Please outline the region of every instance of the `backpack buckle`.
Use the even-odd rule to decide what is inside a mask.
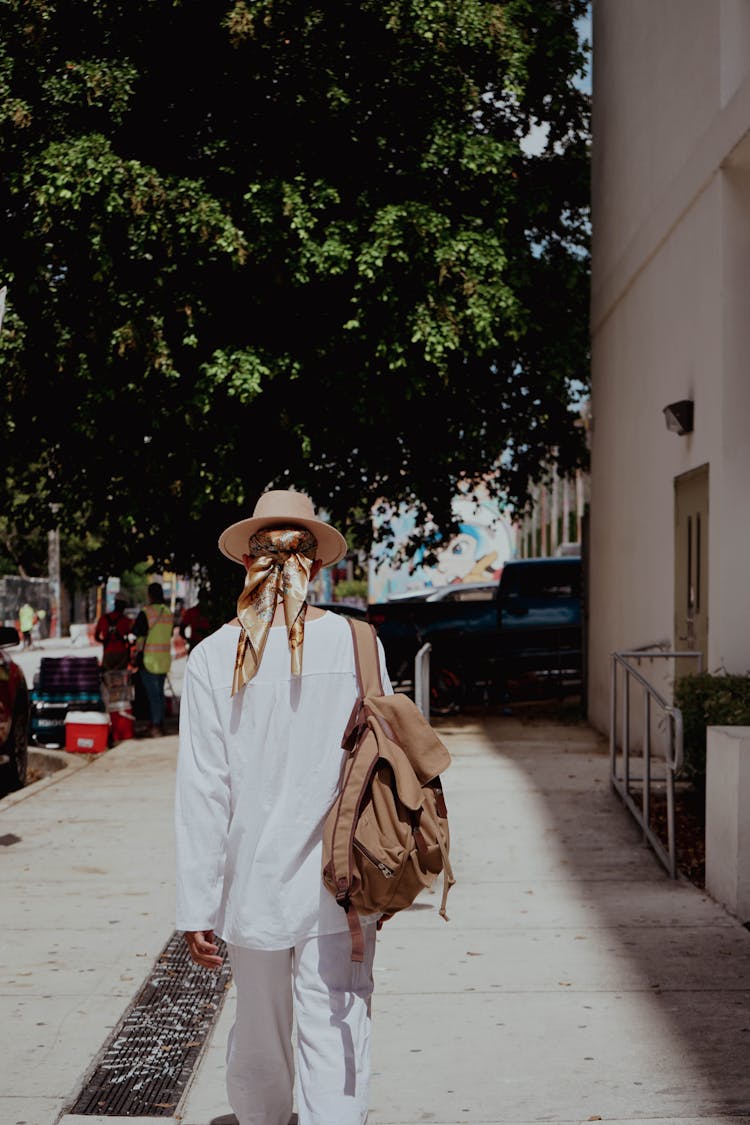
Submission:
[[[351,904],[349,892],[349,885],[346,879],[342,876],[338,881],[337,885],[337,889],[335,897],[337,902],[344,910],[348,914]]]

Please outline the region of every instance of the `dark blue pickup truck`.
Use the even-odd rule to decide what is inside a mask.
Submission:
[[[560,695],[580,691],[583,665],[582,565],[580,557],[513,560],[505,563],[499,583],[468,586],[457,585],[368,606],[368,616],[383,644],[391,678],[406,691],[413,680],[415,655],[426,642],[430,644],[431,691],[437,710],[455,708],[472,696],[503,701],[524,694],[530,685]],[[441,696],[449,701],[443,708],[436,702]]]

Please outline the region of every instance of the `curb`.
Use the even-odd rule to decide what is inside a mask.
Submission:
[[[29,761],[51,766],[53,771],[50,775],[10,793],[0,799],[0,812],[15,806],[51,785],[57,784],[76,773],[80,769],[90,765],[95,755],[71,755],[66,751],[43,750],[36,750],[29,747]]]
[[[53,749],[45,747],[37,747],[33,745],[29,745],[28,752],[29,765],[47,768],[51,773],[55,773],[71,764],[71,760],[70,756],[66,751]]]

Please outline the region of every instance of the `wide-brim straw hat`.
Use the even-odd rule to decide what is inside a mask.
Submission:
[[[324,566],[332,565],[344,557],[348,549],[346,540],[334,527],[316,517],[312,500],[304,493],[291,490],[269,490],[259,497],[252,516],[232,524],[223,531],[218,541],[219,550],[227,557],[243,565],[242,555],[247,553],[249,538],[262,528],[304,527],[311,531],[317,541],[316,557],[322,561]]]

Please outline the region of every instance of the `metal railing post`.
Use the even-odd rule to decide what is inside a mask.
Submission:
[[[615,778],[617,774],[617,764],[616,759],[617,749],[616,745],[617,733],[617,675],[618,659],[616,654],[612,654],[611,659],[611,681],[610,704],[610,774],[611,778]]]
[[[684,762],[684,732],[682,711],[666,700],[640,670],[640,663],[646,654],[650,660],[690,658],[697,659],[699,672],[703,667],[702,654],[696,651],[664,651],[663,646],[650,645],[634,650],[611,653],[610,752],[611,784],[642,830],[645,843],[651,847],[672,878],[677,878],[676,832],[675,825],[675,779]],[[670,734],[665,759],[665,777],[667,825],[667,848],[650,824],[652,787],[652,702],[660,709],[668,721]],[[642,764],[642,789],[640,805],[630,792],[630,686],[631,680],[644,690]],[[618,665],[623,667],[624,681],[621,698],[625,708],[622,721],[623,747],[623,778],[617,774]],[[630,661],[638,661],[638,668]]]
[[[667,762],[666,775],[667,817],[668,841],[669,873],[674,880],[677,876],[676,835],[675,816],[675,780],[677,753],[672,753],[672,763]],[[672,740],[673,746],[669,749],[673,751],[677,726],[682,727],[682,713],[678,711],[671,718],[670,728],[672,733]]]
[[[673,729],[674,733],[673,742],[673,748],[672,769],[675,774],[680,772],[684,763],[684,745],[683,718],[681,710],[675,709],[673,717]]]
[[[630,792],[630,679],[626,667],[623,689],[623,778],[626,791]]]
[[[415,658],[414,688],[415,692],[415,703],[426,719],[430,720],[430,667],[429,656],[432,646],[428,641],[419,650]]]
[[[651,694],[647,691],[644,695],[644,726],[643,759],[642,802],[644,842],[648,842],[648,836],[650,828],[650,800],[651,778]]]

